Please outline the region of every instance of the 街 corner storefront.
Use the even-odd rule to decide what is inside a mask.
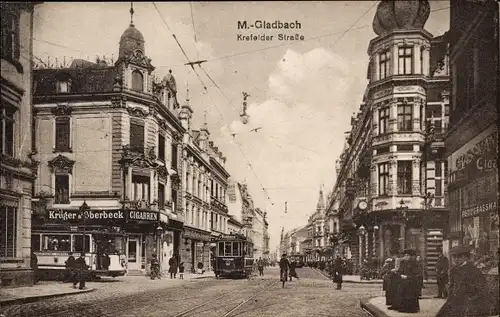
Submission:
[[[83,251],[98,254],[119,254],[122,264],[128,272],[147,270],[152,254],[156,252],[161,245],[158,241],[163,229],[160,225],[160,216],[158,211],[125,210],[95,210],[87,206],[84,212],[82,208],[68,209],[48,209],[44,212],[34,213],[32,221],[32,248],[36,251],[53,251],[62,253]],[[83,234],[90,236],[82,240]]]
[[[450,248],[462,243],[473,247],[473,257],[476,264],[485,274],[496,277],[498,283],[499,220],[498,211],[498,182],[497,151],[498,133],[495,125],[492,125],[455,152],[449,157],[450,175],[449,190],[450,218]]]

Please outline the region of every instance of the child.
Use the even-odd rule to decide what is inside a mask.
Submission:
[[[179,275],[180,279],[183,279],[184,273],[184,264],[182,261],[179,265]]]

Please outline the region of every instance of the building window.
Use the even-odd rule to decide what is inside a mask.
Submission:
[[[0,133],[1,137],[0,142],[0,152],[5,155],[13,157],[14,155],[14,133],[15,121],[14,116],[16,111],[15,108],[2,108],[0,115],[1,115],[0,119]]]
[[[175,212],[177,212],[176,206],[177,200],[177,190],[173,188],[171,190],[172,211]],[[187,216],[187,213],[186,214]]]
[[[386,108],[381,108],[379,111],[379,134],[384,134],[388,132],[389,114],[390,114],[389,109],[389,107],[384,107]]]
[[[177,170],[178,159],[178,155],[177,144],[172,144],[172,148],[171,155],[172,153],[171,164],[171,168]]]
[[[441,177],[442,175],[442,165],[441,161],[436,161],[435,164],[435,177]]]
[[[435,196],[443,196],[442,189],[442,183],[441,179],[436,179],[435,182]]]
[[[383,79],[389,76],[390,74],[390,53],[389,51],[385,51],[379,55],[379,67],[380,79]]]
[[[434,120],[433,125],[433,133],[436,134],[441,134],[443,130],[442,125],[442,120]]]
[[[407,75],[412,74],[413,54],[413,47],[402,47],[398,48],[398,57],[399,75]]]
[[[414,107],[410,104],[400,104],[402,105],[398,105],[397,124],[398,122],[398,131],[412,131],[412,107]]]
[[[165,138],[163,135],[159,134],[158,139],[158,156],[159,160],[164,161],[165,161]]]
[[[428,105],[427,108],[427,117],[430,118],[430,117],[435,118],[441,118],[442,116],[442,108],[441,104],[437,105]]]
[[[144,125],[139,123],[131,122],[130,125],[130,145],[132,149],[133,150],[137,152],[143,153],[144,151],[144,145],[145,145],[144,141],[145,137],[144,138],[145,130]]]
[[[158,205],[160,209],[164,209],[165,205],[165,185],[161,183],[158,183]]]
[[[71,80],[66,80],[68,81],[61,81],[57,82],[57,93],[70,93],[71,91]]]
[[[144,91],[144,79],[143,75],[140,71],[136,70],[135,69],[132,73],[132,89],[136,91]]]
[[[17,229],[17,208],[13,207],[5,206],[0,206],[0,257],[16,257],[16,245],[17,235],[16,237]]]
[[[384,153],[389,153],[390,151],[390,147],[388,146],[383,146],[385,147],[380,147],[376,149],[376,150],[377,155],[386,154]]]
[[[422,103],[420,106],[420,130],[423,131],[424,131],[424,122],[426,122],[424,116],[424,106]]]
[[[12,60],[17,61],[20,57],[20,32],[19,25],[20,19],[18,15],[9,11],[2,3],[1,22],[1,36],[2,40],[1,51],[2,57],[8,60]]]
[[[56,117],[55,138],[55,152],[66,152],[70,151],[70,117]]]
[[[150,177],[139,175],[133,175],[132,178],[132,190],[133,188],[132,200],[136,201],[143,200],[147,202],[149,202],[149,193],[150,181]]]
[[[379,195],[388,195],[389,172],[388,163],[382,163],[378,165],[379,171]]]
[[[397,151],[400,152],[413,152],[413,145],[409,144],[410,145],[397,145]]]
[[[69,175],[65,174],[56,174],[55,177],[55,197],[54,195],[55,201],[53,201],[57,204],[69,204]]]
[[[410,161],[398,161],[397,166],[397,172],[398,190],[398,194],[411,194],[412,192],[412,162]]]

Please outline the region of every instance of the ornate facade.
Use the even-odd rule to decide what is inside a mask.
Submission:
[[[368,75],[369,83],[359,110],[351,119],[351,130],[346,136],[346,144],[340,159],[339,173],[334,190],[334,204],[338,203],[338,211],[342,219],[341,227],[344,235],[349,237],[349,248],[358,265],[364,260],[373,260],[380,263],[389,256],[400,252],[405,248],[414,248],[425,261],[429,276],[433,275],[438,249],[442,243],[447,211],[444,200],[446,184],[443,135],[448,126],[449,96],[448,84],[449,80],[447,51],[448,43],[446,35],[435,37],[422,28],[430,13],[428,1],[420,1],[416,7],[404,2],[395,4],[389,1],[384,1],[379,4],[373,23],[374,31],[378,36],[370,42],[368,49],[369,58]]]
[[[153,77],[154,68],[146,54],[143,35],[131,23],[120,39],[118,60],[111,66],[106,61],[98,60],[94,63],[76,59],[68,68],[34,69],[34,97],[36,154],[35,158],[41,162],[38,171],[40,176],[35,184],[35,200],[38,206],[36,225],[42,227],[49,210],[77,210],[85,202],[92,210],[103,211],[123,210],[125,214],[139,210],[156,216],[132,222],[130,217],[119,224],[119,232],[127,238],[118,245],[130,274],[147,270],[152,254],[156,253],[164,269],[168,268],[167,259],[179,251],[184,216],[180,191],[182,140],[185,130],[177,117],[181,115],[177,101],[175,80],[170,72],[162,81],[155,81]],[[109,225],[95,223],[97,230],[108,230]]]
[[[31,106],[32,98],[32,66],[33,20],[34,4],[26,3],[12,3],[2,2],[1,7],[2,32],[1,63],[1,72],[0,137],[0,283],[2,287],[9,286],[33,285],[33,274],[30,263],[30,236],[32,207],[31,202],[33,182],[37,175],[38,162],[32,155],[32,110]]]

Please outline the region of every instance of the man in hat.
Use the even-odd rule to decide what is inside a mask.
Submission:
[[[79,289],[82,290],[86,288],[85,286],[86,278],[88,267],[85,260],[85,252],[81,252],[80,256],[79,258],[75,260],[75,269],[78,270],[74,275],[73,282],[73,286],[75,289],[79,281]]]
[[[400,291],[401,293],[401,306],[399,309],[399,311],[407,313],[415,313],[419,312],[420,279],[421,270],[418,263],[416,259],[416,251],[412,249],[406,249],[404,252],[404,260],[402,264],[401,271],[401,278],[402,278]]]
[[[65,269],[66,267],[65,273],[65,277],[63,282],[71,282],[73,279],[75,265],[75,261],[76,261],[73,255],[73,252],[70,252],[69,251],[67,260],[65,262]]]
[[[442,250],[439,250],[440,254],[436,263],[437,284],[438,286],[438,294],[436,298],[447,298],[447,291],[446,286],[448,282],[448,278],[449,262],[447,257],[443,254]]]
[[[287,258],[287,254],[285,253],[283,253],[279,263],[280,269],[280,280],[284,280],[287,281],[288,279],[288,274],[290,267],[290,263],[288,259]]]
[[[447,301],[438,313],[436,317],[459,316],[465,317],[468,316],[484,316],[489,315],[488,311],[488,300],[485,292],[486,286],[486,282],[485,278],[480,270],[474,266],[471,257],[472,246],[464,245],[453,247],[450,251],[454,264],[454,266],[451,271],[450,290]]]

